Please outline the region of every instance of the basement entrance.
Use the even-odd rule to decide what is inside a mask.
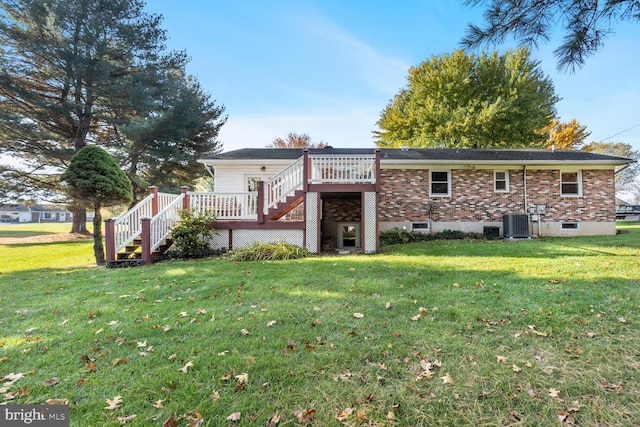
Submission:
[[[341,248],[353,248],[353,249],[361,247],[360,236],[360,223],[340,223],[338,229],[338,247]]]

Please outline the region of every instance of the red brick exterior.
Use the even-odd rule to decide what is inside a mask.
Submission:
[[[392,222],[413,221],[424,221],[429,219],[429,209],[432,208],[431,217],[433,221],[484,222],[501,222],[504,214],[525,212],[525,200],[523,180],[523,170],[509,170],[509,192],[494,192],[494,170],[451,169],[451,195],[446,197],[433,197],[429,195],[429,170],[397,169],[399,170],[383,169],[380,174],[381,182],[381,190],[379,196],[379,220]],[[541,204],[546,205],[546,214],[543,221],[574,221],[607,222],[615,221],[614,178],[613,170],[582,170],[582,195],[574,197],[560,196],[560,170],[527,170],[527,210]]]
[[[358,196],[354,198],[322,198],[322,217],[324,221],[347,222],[361,222],[362,202],[359,193]]]

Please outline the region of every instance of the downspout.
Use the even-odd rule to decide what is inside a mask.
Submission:
[[[524,199],[524,203],[523,210],[526,215],[527,213],[527,193],[526,174],[526,165],[523,165],[523,183]]]

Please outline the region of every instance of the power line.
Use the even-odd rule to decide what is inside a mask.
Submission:
[[[600,142],[603,142],[619,135],[635,128],[640,126],[640,123],[638,123],[624,130],[607,137],[602,139]]]

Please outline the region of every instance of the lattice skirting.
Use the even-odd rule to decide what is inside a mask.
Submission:
[[[215,230],[214,235],[210,238],[209,243],[210,241],[210,246],[214,249],[221,249],[225,248],[228,249],[229,243],[229,232],[231,231],[224,229],[219,230]]]
[[[363,207],[364,217],[364,228],[363,249],[365,253],[375,253],[377,250],[377,196],[375,192],[366,192],[364,195],[364,203]]]
[[[217,249],[225,248],[230,249],[244,247],[256,242],[285,242],[299,246],[304,247],[304,230],[279,230],[249,229],[241,229],[239,230],[216,230],[216,235],[210,240],[212,248]],[[232,248],[229,248],[229,233],[232,233]]]

